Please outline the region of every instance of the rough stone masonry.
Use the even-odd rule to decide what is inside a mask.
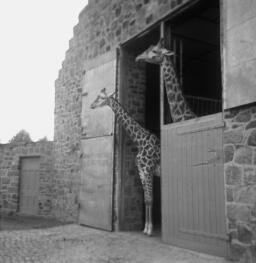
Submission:
[[[233,259],[237,260],[240,258],[246,262],[256,262],[256,106],[249,106],[226,111],[225,116],[226,128],[224,132],[225,173],[226,191],[226,201],[228,226],[231,244],[231,254]]]
[[[21,158],[34,156],[40,158],[39,173],[39,183],[38,202],[37,215],[48,216],[52,216],[52,192],[54,169],[53,146],[53,142],[43,141],[41,142],[37,142],[13,144],[0,144],[0,186],[1,208],[0,213],[15,213],[19,211],[20,183],[21,175],[20,170]]]

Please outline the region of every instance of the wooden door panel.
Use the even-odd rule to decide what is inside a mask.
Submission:
[[[224,177],[222,147],[223,143],[222,139],[223,125],[217,114],[213,122],[213,116],[201,118],[197,120],[187,123],[164,126],[162,130],[162,177],[163,187],[162,192],[163,212],[163,240],[174,245],[182,244],[184,247],[216,255],[225,256],[227,252],[226,245],[225,208],[224,204],[225,200],[224,193]]]
[[[88,70],[83,81],[83,88],[82,111],[82,119],[81,119],[83,130],[82,138],[110,135],[113,131],[114,114],[110,108],[106,106],[102,108],[92,109],[90,107],[91,104],[96,98],[99,94],[101,89],[106,88],[107,93],[114,93],[116,86],[115,82],[116,78],[116,60],[114,59],[102,64],[95,68]]]
[[[113,93],[116,88],[116,68],[117,62],[116,53],[110,52],[92,61],[87,63],[89,68],[87,70],[82,84],[83,90],[82,109],[81,120],[83,129],[82,136],[82,148],[83,156],[81,180],[80,195],[79,223],[97,228],[112,231],[112,211],[113,171],[113,160],[114,150],[113,146],[114,120],[114,115],[110,107],[106,106],[94,109],[90,108],[91,103],[96,99],[102,89],[106,88],[107,93]]]
[[[104,137],[93,138],[82,141],[83,155],[82,181],[80,191],[80,203],[79,220],[80,224],[91,226],[108,230],[112,230],[112,189],[113,167],[113,136]]]

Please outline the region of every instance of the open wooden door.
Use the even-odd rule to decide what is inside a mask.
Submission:
[[[86,68],[86,73],[84,78],[83,87],[82,116],[82,125],[83,129],[82,142],[83,157],[82,162],[82,170],[80,192],[80,198],[79,223],[97,228],[112,231],[112,221],[113,171],[114,149],[113,143],[114,125],[114,115],[108,106],[96,109],[91,109],[90,105],[96,98],[102,88],[106,88],[108,93],[114,92],[116,87],[116,53],[108,53],[95,60],[90,62]]]
[[[219,114],[202,117],[201,118],[180,123],[163,126],[161,136],[162,172],[162,222],[163,240],[170,244],[202,252],[219,256],[227,256],[227,242],[225,208],[224,169],[223,160],[223,128],[224,126]]]
[[[161,182],[162,204],[162,237],[164,242],[177,246],[190,249],[209,254],[226,257],[228,249],[228,240],[226,230],[225,201],[224,174],[223,135],[224,122],[223,121],[222,112],[216,113],[177,123],[169,123],[168,114],[165,112],[170,110],[165,97],[165,89],[163,81],[161,81]],[[164,24],[162,24],[161,35],[171,41],[171,33],[165,34]],[[181,66],[182,64],[182,53],[176,50]]]

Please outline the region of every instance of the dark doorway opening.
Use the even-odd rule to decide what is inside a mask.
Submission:
[[[220,19],[219,0],[214,0],[204,1],[202,0],[187,9],[174,16],[170,14],[170,19],[164,22],[166,34],[165,33],[166,47],[175,51],[176,55],[174,61],[175,67],[183,92],[188,103],[198,117],[218,113],[222,111],[222,91],[221,68],[220,39]],[[141,124],[149,130],[160,137],[160,66],[146,63],[145,62],[143,71],[145,88],[143,97],[145,105],[144,112],[144,118]],[[135,38],[128,41],[122,46],[124,55],[127,54],[134,59],[151,45],[156,45],[160,38],[160,26],[157,25],[149,30]],[[153,214],[154,224],[161,228],[161,195],[160,178],[154,178],[154,205]],[[172,122],[170,115],[168,103],[165,95],[164,102],[164,125]],[[128,97],[123,99],[131,100]]]
[[[176,71],[180,81],[184,94],[189,105],[198,117],[207,115],[217,113],[222,111],[222,91],[221,68],[220,37],[220,13],[219,0],[210,0],[208,1],[200,1],[195,5],[173,19],[169,20],[166,24],[167,32],[167,46],[175,51],[176,55],[174,61],[176,67]],[[170,117],[166,115],[166,123],[171,122]],[[168,109],[166,114],[168,115]]]
[[[144,101],[144,116],[142,121],[138,121],[148,130],[156,135],[160,138],[160,69],[159,65],[155,65],[146,63],[140,66],[143,68],[144,90],[144,95],[143,93]],[[160,30],[159,25],[141,36],[128,42],[123,48],[125,52],[122,53],[132,55],[135,64],[139,64],[135,60],[135,58],[152,44],[157,44],[160,38]],[[153,214],[154,234],[160,233],[161,225],[161,191],[160,178],[155,176],[154,175],[153,198],[154,198],[153,205]],[[143,211],[142,216],[144,221],[145,216]]]

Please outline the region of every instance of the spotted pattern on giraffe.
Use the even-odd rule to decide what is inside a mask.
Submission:
[[[156,45],[152,45],[140,55],[136,57],[136,61],[144,61],[149,63],[160,64],[163,74],[165,86],[170,112],[173,122],[177,122],[186,120],[191,119],[196,117],[195,113],[191,110],[184,97],[182,93],[181,85],[180,84],[175,71],[175,68],[172,62],[172,57],[175,52],[165,49],[163,45],[164,41],[161,39]]]
[[[106,105],[110,107],[116,115],[118,122],[122,125],[129,136],[134,143],[137,147],[138,151],[135,162],[139,172],[139,176],[141,181],[144,192],[145,212],[146,217],[145,224],[144,233],[150,235],[151,235],[153,226],[152,221],[152,211],[153,193],[152,189],[153,179],[154,174],[159,176],[160,156],[160,142],[156,135],[152,134],[133,119],[113,97],[114,96],[107,96],[106,91],[103,89],[101,93],[91,105],[91,108],[101,107]]]

